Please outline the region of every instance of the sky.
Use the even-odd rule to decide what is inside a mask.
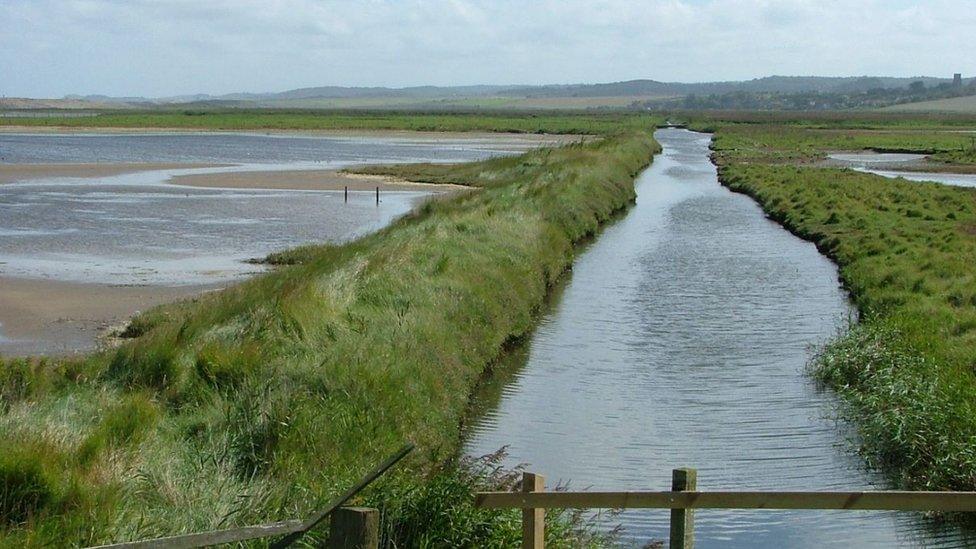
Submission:
[[[9,97],[61,97],[68,94],[160,97],[197,93],[266,92],[325,85],[368,86],[585,83],[643,79],[692,82],[749,79],[769,75],[822,75],[951,76],[955,71],[971,77],[976,71],[976,0],[645,0],[395,0],[0,0],[0,94]]]

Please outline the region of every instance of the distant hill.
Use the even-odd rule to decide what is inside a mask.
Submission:
[[[901,78],[873,76],[841,77],[792,76],[770,76],[751,80],[695,83],[667,82],[646,79],[594,84],[526,85],[419,86],[402,88],[323,86],[264,93],[198,94],[154,98],[136,97],[111,97],[102,95],[72,96],[48,100],[33,99],[16,100],[17,108],[134,108],[160,107],[179,108],[423,108],[440,109],[473,108],[651,108],[697,105],[707,109],[711,105],[751,105],[757,108],[789,108],[794,105],[878,106],[909,100],[935,99],[924,94],[897,92],[920,82],[929,90],[951,86],[951,79],[930,77]],[[869,103],[850,98],[859,94],[869,95],[873,98]],[[0,108],[12,108],[13,99],[0,100]]]
[[[635,80],[603,84],[528,86],[507,90],[507,94],[531,97],[604,97],[627,96],[678,96],[723,94],[739,92],[785,93],[844,93],[865,92],[872,89],[906,88],[913,82],[922,81],[928,86],[951,82],[952,79],[928,77],[902,78],[886,77],[815,77],[793,76],[771,76],[745,81],[690,83],[672,83],[649,80]]]
[[[117,108],[121,105],[128,106],[128,104],[115,101],[108,101],[92,100],[76,97],[68,97],[61,99],[42,99],[11,97],[0,98],[0,110],[71,109],[98,109]]]

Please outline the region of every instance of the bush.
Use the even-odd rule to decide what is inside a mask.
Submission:
[[[367,499],[367,504],[381,509],[381,548],[414,547],[504,548],[519,546],[521,535],[521,510],[489,510],[474,508],[475,493],[486,491],[513,491],[519,489],[522,467],[506,469],[500,464],[506,454],[501,451],[479,458],[466,458],[442,464],[425,478],[403,473],[393,475],[379,485]],[[613,545],[617,530],[607,532],[597,531],[595,523],[580,511],[548,510],[546,518],[546,545],[552,547],[603,547]]]
[[[848,334],[832,342],[817,355],[813,363],[815,376],[842,394],[848,404],[847,414],[859,427],[863,454],[871,466],[885,471],[902,486],[920,490],[975,490],[976,483],[976,418],[970,398],[959,398],[972,390],[953,378],[945,376],[916,351],[904,345],[902,333],[881,323],[875,322],[857,326]]]
[[[42,447],[4,444],[4,450],[0,454],[0,524],[10,526],[21,524],[61,502],[63,493],[57,474],[48,466],[49,459]]]

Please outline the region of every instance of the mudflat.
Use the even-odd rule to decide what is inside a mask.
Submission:
[[[191,168],[213,167],[213,165],[188,163],[67,163],[63,164],[0,164],[0,184],[9,183],[16,181],[60,177],[75,177],[86,178],[111,176],[142,171]]]
[[[0,355],[7,356],[34,355],[63,355],[91,350],[98,346],[99,338],[113,328],[121,325],[134,315],[153,306],[191,297],[221,287],[216,285],[176,286],[127,286],[6,277],[0,277]]]
[[[319,190],[342,190],[346,188],[352,191],[372,191],[379,187],[381,191],[410,191],[443,192],[472,189],[469,186],[417,183],[391,177],[374,175],[348,173],[337,170],[283,170],[281,171],[258,171],[192,174],[172,177],[168,180],[170,184],[212,188],[258,189]]]

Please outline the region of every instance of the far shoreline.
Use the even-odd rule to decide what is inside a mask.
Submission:
[[[476,139],[497,140],[505,138],[524,142],[527,147],[532,148],[549,145],[558,146],[585,140],[599,139],[593,135],[544,133],[476,131],[443,131],[388,129],[325,129],[251,128],[210,128],[188,127],[72,126],[13,125],[0,123],[0,134],[120,134],[124,135],[139,134],[236,134],[270,135],[351,138],[404,138],[439,139]]]
[[[188,163],[154,162],[119,162],[117,163],[52,163],[22,164],[0,163],[0,185],[37,179],[58,178],[89,178],[106,177],[148,171],[156,171],[178,169],[211,168],[229,166],[224,164]]]

